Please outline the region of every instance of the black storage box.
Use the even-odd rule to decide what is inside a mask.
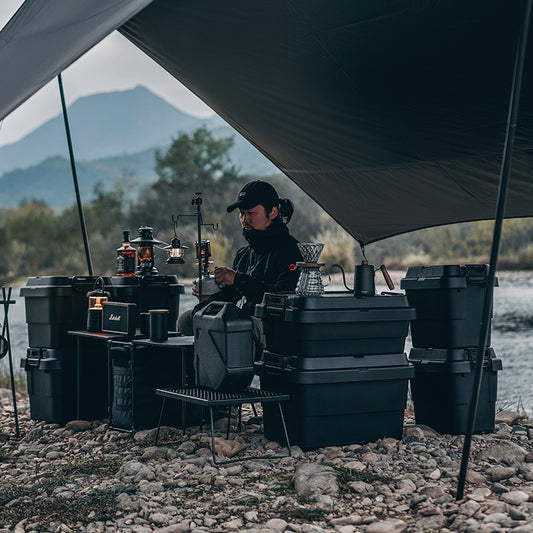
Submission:
[[[298,296],[293,293],[265,293],[262,304],[256,305],[255,316],[262,318],[266,349],[274,353],[310,357],[381,354],[403,352],[408,331],[409,321],[415,319],[415,310],[410,308],[405,295],[384,295],[358,298],[347,292],[328,292],[321,296],[311,297]]]
[[[30,415],[32,420],[63,424],[76,418],[76,393],[75,354],[69,351],[41,348],[28,348],[26,357],[21,358],[21,367],[27,371],[27,386],[30,402]]]
[[[466,348],[478,345],[488,267],[482,264],[463,265],[443,265],[411,267],[407,270],[406,277],[401,280],[401,288],[405,290],[409,302],[416,310],[416,319],[411,324],[412,345],[416,348]],[[490,328],[488,340],[490,344]],[[497,286],[497,278],[494,285]]]
[[[88,303],[87,292],[93,289],[96,278],[79,276],[73,277],[57,276],[29,277],[26,286],[21,288],[20,295],[25,298],[26,321],[28,325],[28,338],[30,347],[59,349],[66,348],[74,348],[74,339],[66,333],[70,330],[77,330],[86,329]]]
[[[371,442],[384,437],[402,438],[404,411],[406,406],[408,382],[414,375],[414,369],[408,362],[405,354],[374,355],[347,358],[346,368],[328,369],[329,358],[323,358],[324,364],[323,369],[311,370],[297,370],[283,356],[264,352],[265,360],[256,364],[262,388],[268,391],[290,393],[290,400],[282,404],[291,443],[306,448]],[[268,439],[283,442],[284,438],[278,412],[275,406],[264,404],[263,409],[265,435]],[[388,366],[392,361],[394,366]]]
[[[212,302],[193,315],[193,322],[195,335],[194,354],[194,362],[197,385],[214,390],[226,392],[235,392],[243,390],[252,382],[254,370],[253,363],[253,344],[252,335],[253,327],[251,318],[234,304],[226,302]]]
[[[184,286],[178,283],[178,278],[172,275],[164,276],[154,275],[156,276],[134,276],[128,277],[116,276],[109,278],[109,284],[105,287],[110,293],[110,301],[129,303],[135,303],[137,306],[137,323],[140,323],[140,313],[146,313],[152,309],[168,309],[169,313],[168,318],[168,331],[176,331],[176,325],[179,312],[179,304],[180,294],[184,294]]]
[[[109,359],[111,368],[109,385],[110,409],[109,417],[111,426],[128,430],[150,429],[158,426],[161,407],[161,398],[155,395],[156,388],[175,388],[184,382],[192,385],[194,378],[192,364],[192,346],[190,350],[191,354],[183,366],[181,356],[177,356],[175,351],[144,345],[135,345],[129,342],[119,341],[109,341]],[[161,425],[182,426],[182,402],[171,402],[173,406],[167,405]],[[197,406],[187,406],[187,410],[183,413],[187,425],[199,424],[201,420],[201,408]],[[185,379],[183,377],[183,368],[186,373]]]
[[[448,359],[451,350],[427,350],[434,359],[422,359],[422,350],[413,350],[415,357],[409,357],[414,364],[415,376],[411,383],[411,387],[416,423],[430,426],[440,433],[455,434],[464,434],[467,428],[469,408],[474,383],[476,350],[463,350],[462,361],[456,351],[453,355],[455,360]],[[482,379],[477,414],[474,428],[474,432],[493,431],[495,423],[495,405],[497,397],[497,372],[502,369],[502,361],[496,357],[493,349],[488,347],[484,358]]]

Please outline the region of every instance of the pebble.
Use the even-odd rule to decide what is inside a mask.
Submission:
[[[72,421],[65,427],[30,420],[27,397],[20,395],[21,440],[14,439],[12,414],[4,409],[0,388],[0,497],[14,487],[18,492],[0,508],[0,533],[46,531],[50,533],[111,533],[117,531],[136,533],[234,532],[263,533],[317,533],[334,531],[338,533],[461,532],[533,533],[533,421],[514,417],[499,420],[496,432],[474,436],[464,501],[454,501],[463,436],[440,435],[428,427],[416,425],[412,414],[408,410],[402,439],[384,438],[372,443],[324,447],[317,450],[304,450],[292,445],[293,456],[277,461],[268,457],[279,452],[280,444],[268,441],[263,435],[260,406],[257,418],[244,406],[242,431],[226,438],[225,423],[215,432],[221,456],[238,442],[240,448],[235,457],[251,452],[259,457],[246,462],[219,466],[212,464],[209,433],[189,427],[184,435],[176,428],[162,427],[162,434],[178,442],[154,447],[155,429],[147,429],[131,435],[110,430],[104,422]],[[74,502],[79,508],[86,495],[106,495],[116,507],[100,521],[102,508],[97,498],[83,510],[84,520],[70,520],[68,515],[52,519],[38,509],[41,501],[50,507],[56,501]],[[2,522],[3,513],[12,512],[20,507],[26,511],[17,520]],[[50,487],[36,496],[32,491],[36,486]]]

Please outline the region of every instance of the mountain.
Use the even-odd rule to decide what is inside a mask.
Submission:
[[[139,86],[131,90],[97,94],[78,99],[69,108],[69,119],[80,186],[85,201],[92,196],[94,185],[99,182],[109,185],[126,172],[130,173],[135,181],[142,184],[155,180],[155,149],[166,150],[174,138],[183,132],[191,132],[202,126],[206,126],[216,138],[234,136],[234,145],[230,154],[233,162],[244,173],[260,177],[278,172],[276,168],[257,150],[218,116],[205,119],[194,117],[179,110],[144,87]],[[0,147],[0,206],[15,206],[23,199],[40,199],[57,209],[73,203],[72,180],[63,121],[63,117],[59,114],[17,142]]]
[[[178,131],[191,131],[209,122],[210,119],[200,119],[184,113],[143,87],[139,86],[131,90],[103,93],[81,98],[75,101],[68,109],[69,122],[76,159],[87,160],[139,152],[153,147],[168,144],[170,138],[176,135]],[[66,139],[62,114],[58,115],[33,131],[17,142],[0,147],[0,174],[16,168],[26,168],[53,156],[68,156]]]

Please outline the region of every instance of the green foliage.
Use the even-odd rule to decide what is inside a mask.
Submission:
[[[158,180],[140,189],[135,185],[132,174],[125,171],[110,188],[98,183],[94,189],[94,200],[85,204],[84,209],[94,273],[98,275],[112,275],[115,271],[115,251],[121,244],[122,230],[129,229],[131,238],[137,237],[137,227],[152,226],[157,240],[169,242],[173,235],[172,215],[191,215],[195,212],[191,200],[196,192],[202,192],[204,223],[218,223],[218,232],[206,226],[202,229],[203,238],[211,240],[214,264],[230,265],[237,249],[245,244],[237,214],[226,212],[226,207],[234,201],[243,185],[255,177],[242,175],[228,157],[233,143],[233,138],[215,139],[205,127],[191,133],[184,133],[175,138],[167,152],[156,154],[155,168]],[[0,262],[0,282],[38,275],[82,275],[88,272],[76,205],[57,212],[41,201],[25,201],[16,208],[0,208],[0,235],[8,260]],[[390,238],[367,246],[365,252],[370,263],[376,265],[385,264],[390,268],[405,268],[412,265],[447,263],[488,262],[492,237],[493,222],[483,221],[430,228]],[[320,259],[326,263],[325,272],[332,271],[331,264],[339,263],[349,272],[363,258],[359,245],[301,189],[281,173],[267,178],[282,198],[288,198],[294,203],[294,213],[289,226],[291,233],[302,242],[322,242],[326,244]],[[533,268],[533,219],[513,219],[504,222],[501,241],[500,268]],[[166,265],[166,251],[156,249],[156,266],[161,274],[177,274],[181,277],[197,277],[194,243],[198,235],[195,216],[180,216],[177,231],[182,243],[189,247],[185,266]]]

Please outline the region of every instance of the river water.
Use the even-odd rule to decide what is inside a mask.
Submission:
[[[498,408],[513,409],[533,416],[533,272],[506,273],[498,273],[500,287],[495,289],[494,304],[494,316],[492,324],[492,344],[497,356],[502,359],[503,369],[498,375]],[[25,355],[27,346],[27,327],[25,321],[24,299],[19,296],[20,288],[14,288],[13,297],[16,301],[15,305],[10,306],[9,319],[15,376],[25,379],[25,372],[20,367],[20,359]],[[191,286],[186,286],[185,292],[180,301],[180,313],[190,308],[196,303],[191,293]],[[0,374],[9,375],[8,356],[0,362]],[[410,350],[410,340],[408,336],[406,350]],[[3,322],[3,313],[0,313],[0,322]]]

